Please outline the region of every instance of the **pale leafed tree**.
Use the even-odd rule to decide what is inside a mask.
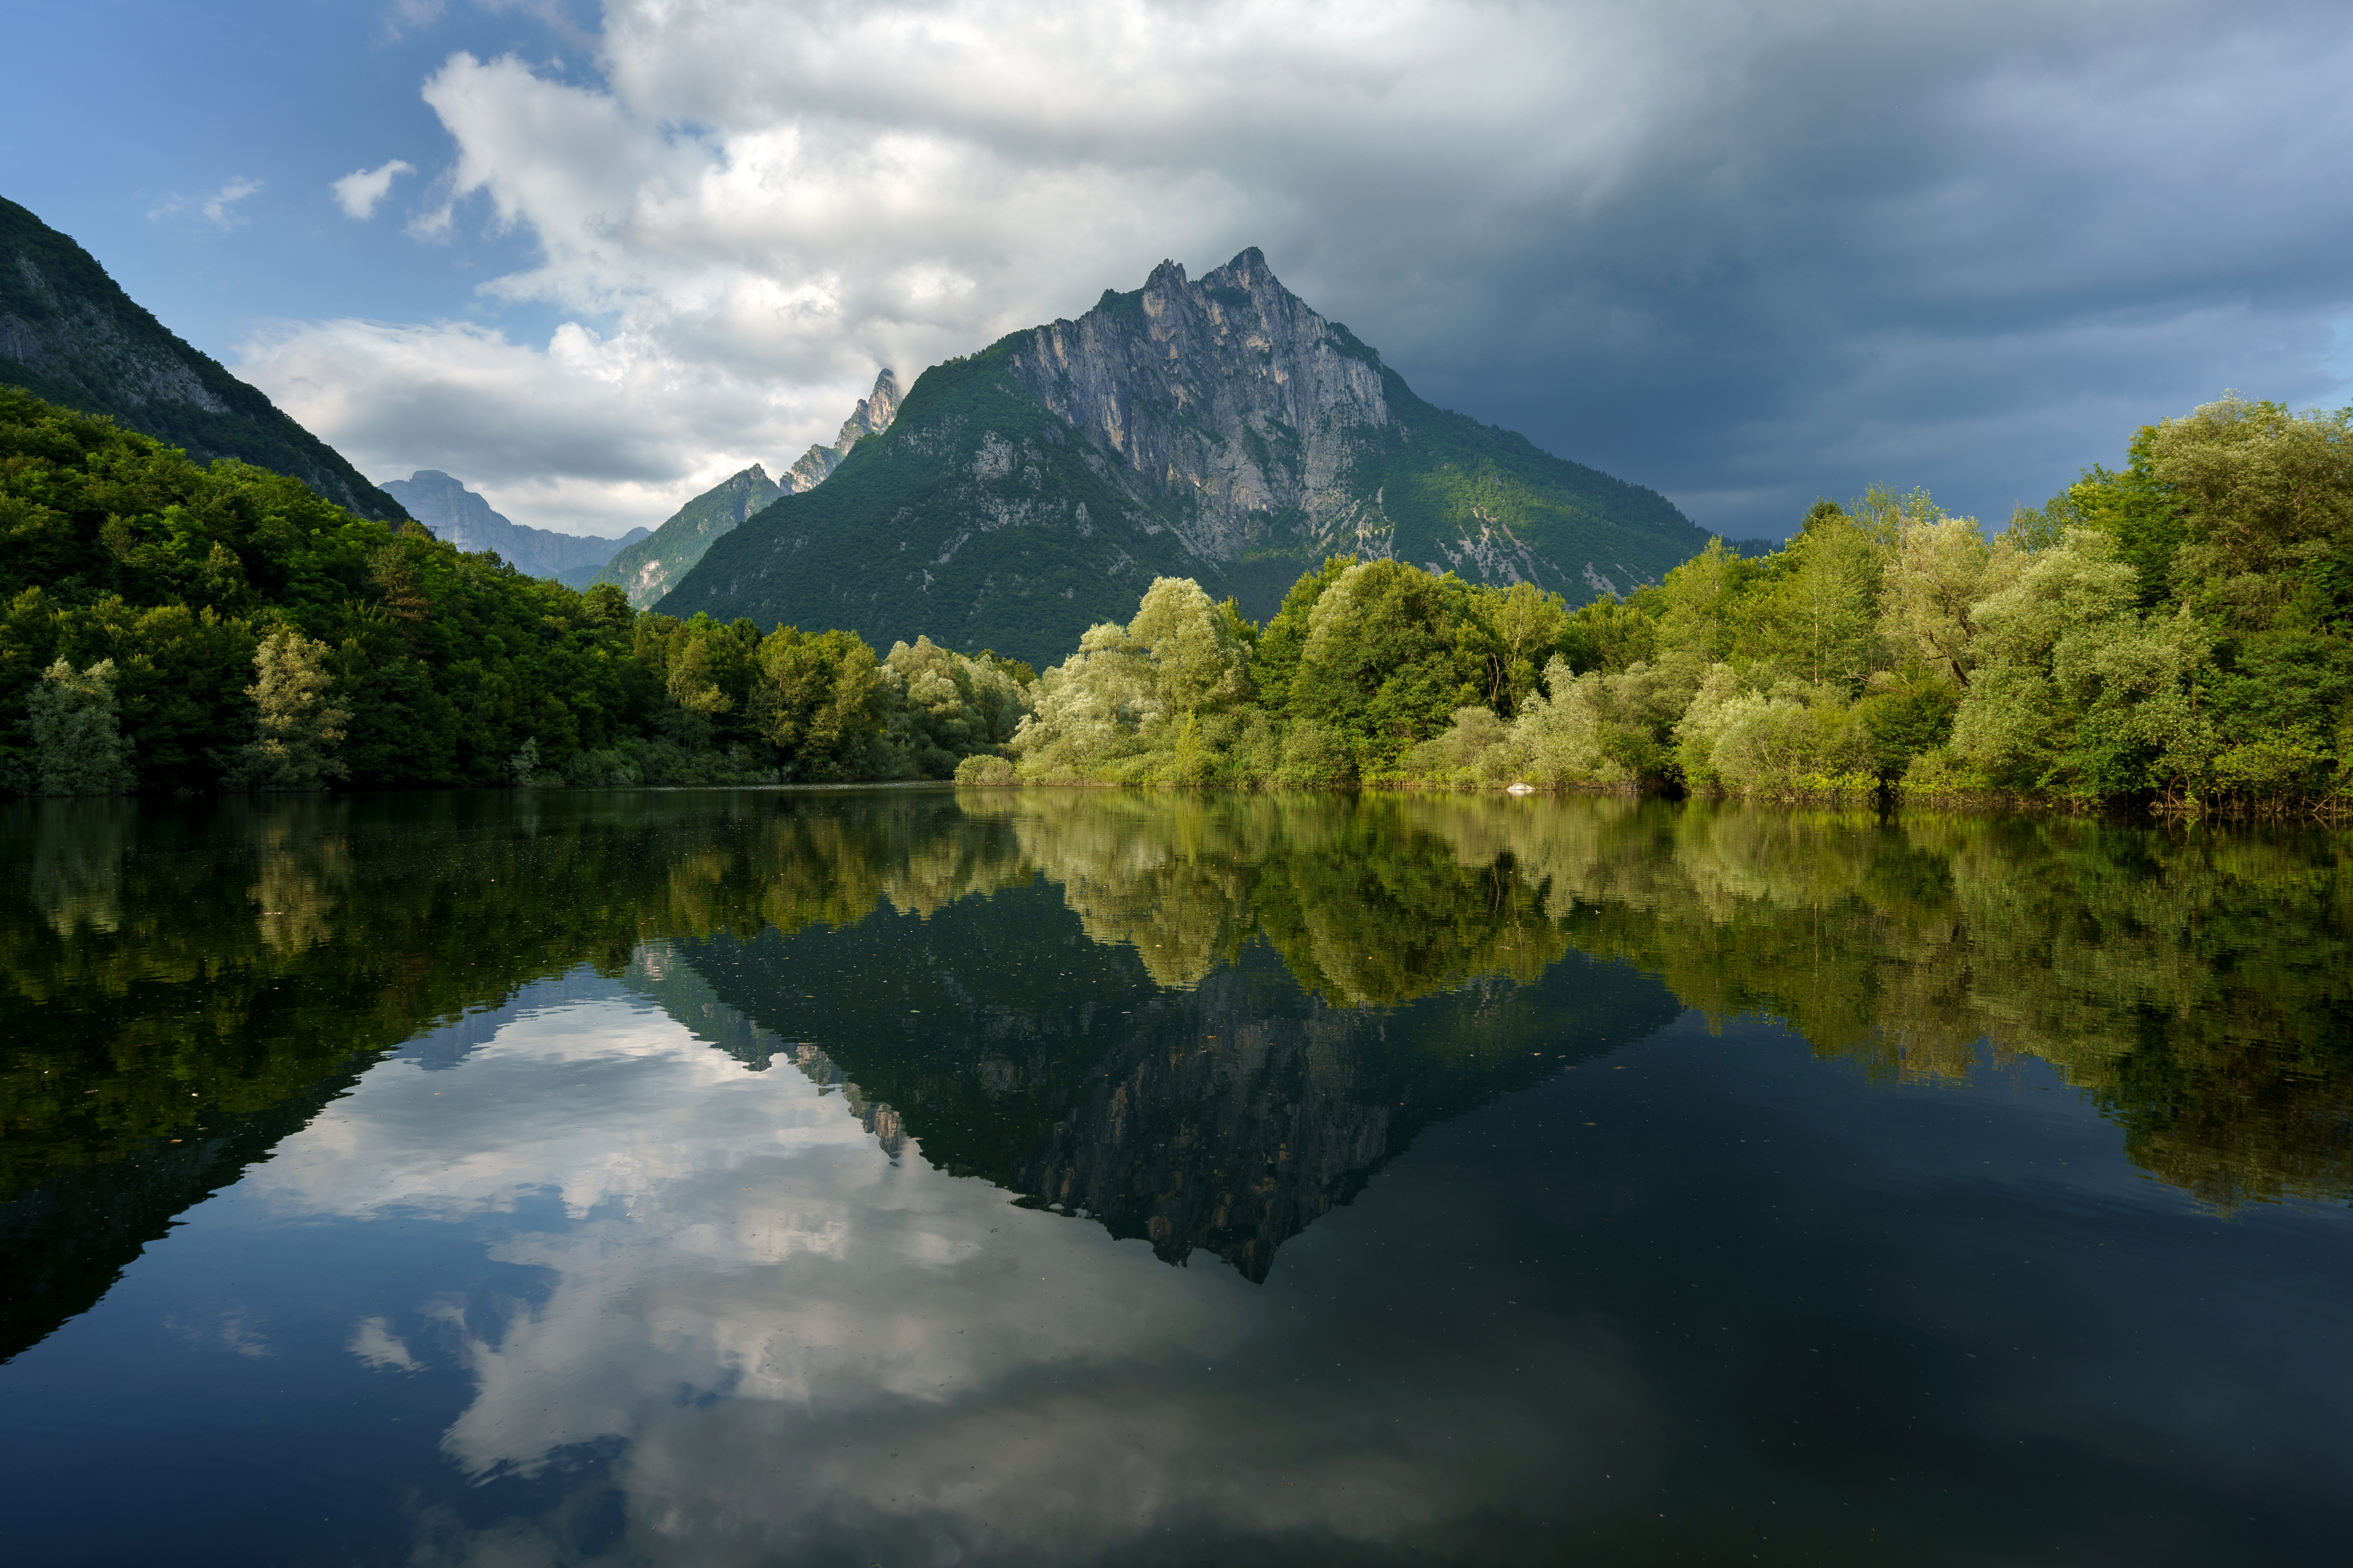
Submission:
[[[28,706],[39,792],[47,795],[80,795],[126,793],[134,787],[131,742],[121,735],[113,694],[116,669],[112,659],[100,660],[79,671],[61,657],[47,668],[29,697]]]
[[[231,755],[222,781],[226,788],[263,792],[310,791],[323,788],[326,779],[344,776],[346,770],[337,754],[351,714],[331,700],[332,676],[327,666],[328,647],[282,626],[265,638],[255,651],[257,682],[245,689],[256,708],[256,738]]]
[[[1035,710],[1025,718],[1011,742],[1026,778],[1090,778],[1110,762],[1166,752],[1162,777],[1199,772],[1198,757],[1183,754],[1202,745],[1198,717],[1229,708],[1249,695],[1248,654],[1227,615],[1190,579],[1155,579],[1128,626],[1103,623],[1085,632],[1077,653],[1039,677],[1034,691]]]
[[[2136,576],[2108,534],[2076,528],[2060,544],[2029,557],[2013,584],[1973,607],[1979,668],[1955,718],[1951,751],[2006,787],[2043,789],[2072,798],[2094,798],[2147,788],[2195,789],[2215,751],[2210,724],[2198,710],[2198,686],[2211,659],[2211,637],[2186,614],[2141,616],[2135,607]]]
[[[1151,584],[1126,631],[1130,639],[1152,662],[1157,706],[1165,714],[1180,715],[1219,710],[1241,700],[1249,692],[1248,651],[1227,619],[1195,581],[1163,577]]]
[[[1973,518],[1939,516],[1902,518],[1885,574],[1880,628],[1899,658],[1908,652],[1926,666],[1966,689],[1978,661],[1978,627],[1971,608],[2013,584],[2025,558],[2010,536],[1989,542]]]
[[[1499,647],[1491,659],[1489,705],[1512,713],[1536,689],[1540,670],[1567,627],[1569,616],[1566,602],[1559,594],[1547,592],[1523,581],[1489,598],[1489,616]]]

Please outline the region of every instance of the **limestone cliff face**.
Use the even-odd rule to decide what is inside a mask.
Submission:
[[[796,494],[813,489],[830,476],[860,437],[886,431],[895,417],[903,395],[892,369],[882,369],[870,395],[858,403],[831,446],[812,446],[787,471],[781,484],[782,493]]]
[[[1262,543],[1388,553],[1391,531],[1377,499],[1360,496],[1354,471],[1385,435],[1391,419],[1377,355],[1281,285],[1255,247],[1193,283],[1175,261],[1163,261],[1135,296],[1109,295],[1083,317],[1035,328],[1008,342],[1013,372],[1053,411],[1109,456],[1117,482],[1168,516],[1190,552],[1229,561]]]

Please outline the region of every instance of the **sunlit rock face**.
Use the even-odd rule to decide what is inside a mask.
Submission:
[[[1105,470],[1170,519],[1189,551],[1229,560],[1269,540],[1277,518],[1291,521],[1293,547],[1388,554],[1392,530],[1377,497],[1359,497],[1349,472],[1376,430],[1390,422],[1378,361],[1371,350],[1314,311],[1276,279],[1261,253],[1253,247],[1194,283],[1176,262],[1163,261],[1136,295],[1110,294],[1082,317],[1036,328],[1010,342],[1009,365],[1047,405],[1112,458]]]

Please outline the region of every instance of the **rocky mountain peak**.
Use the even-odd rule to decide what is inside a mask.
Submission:
[[[892,369],[882,368],[869,396],[858,402],[831,446],[812,446],[787,471],[779,485],[787,493],[802,493],[825,481],[860,438],[887,430],[895,418],[904,394]]]
[[[1307,306],[1277,279],[1261,252],[1252,247],[1194,282],[1173,259],[1161,263],[1134,295],[1108,294],[1079,321],[1060,320],[1009,339],[1014,375],[1116,463],[1121,482],[1159,510],[1176,508],[1178,535],[1196,554],[1232,560],[1258,544],[1277,514],[1303,516],[1311,549],[1359,548],[1377,554],[1388,531],[1375,504],[1368,507],[1340,480],[1365,428],[1386,426],[1389,417],[1377,356]]]
[[[1283,285],[1261,251],[1247,247],[1197,279],[1168,259],[1131,291],[1106,290],[1084,314],[1009,333],[984,351],[929,368],[899,405],[896,379],[885,372],[832,447],[813,448],[785,479],[788,494],[719,541],[660,600],[663,613],[850,627],[882,647],[920,634],[1050,663],[1100,620],[1125,620],[1155,575],[1190,576],[1257,618],[1270,616],[1296,578],[1335,552],[1398,560],[1501,588],[1525,582],[1575,599],[1652,579],[1706,542],[1666,498],[1540,449],[1524,437],[1428,404],[1345,327],[1321,315]],[[887,424],[844,468],[841,453]]]

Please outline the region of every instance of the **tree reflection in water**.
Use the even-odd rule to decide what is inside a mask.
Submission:
[[[2353,1086],[2347,841],[2337,834],[2169,828],[2086,820],[1832,815],[1615,799],[909,791],[417,797],[167,805],[32,803],[0,813],[7,1047],[0,1059],[0,1237],[13,1277],[3,1354],[87,1305],[174,1213],[234,1177],[376,1055],[582,965],[660,995],[685,1024],[782,1047],[853,1084],[870,1128],[914,1140],[926,1158],[1145,1237],[1172,1260],[1202,1247],[1262,1279],[1281,1241],[1353,1193],[1422,1127],[1696,1007],[1713,1020],[1765,1015],[1876,1078],[1955,1079],[2038,1057],[2097,1101],[2142,1169],[2214,1205],[2353,1194]],[[1065,909],[1083,936],[1046,948],[1019,936]],[[814,970],[870,980],[808,992],[794,975]]]

